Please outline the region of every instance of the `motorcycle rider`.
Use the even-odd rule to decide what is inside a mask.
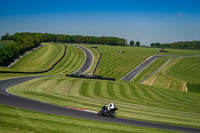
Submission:
[[[106,113],[110,111],[110,110],[115,108],[115,106],[113,102],[112,102],[109,104],[102,107],[104,108],[102,108],[104,111],[104,115],[106,115]]]

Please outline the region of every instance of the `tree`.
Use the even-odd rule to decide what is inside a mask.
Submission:
[[[135,45],[138,47],[140,46],[140,42],[138,40]]]
[[[131,45],[129,46],[134,46],[134,41],[132,39],[129,44]]]
[[[5,34],[5,35],[0,38],[3,40],[11,40],[11,35],[8,33]]]
[[[150,46],[153,47],[156,45],[153,43],[151,43]]]

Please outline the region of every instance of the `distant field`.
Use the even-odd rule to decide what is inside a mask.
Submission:
[[[2,48],[11,44],[15,42],[11,40],[8,41],[6,39],[4,42],[4,40],[0,40],[0,48]]]
[[[96,72],[96,75],[101,75],[105,77],[114,78],[115,78],[118,80],[121,78],[134,68],[141,63],[150,56],[158,54],[155,49],[147,48],[128,47],[116,46],[103,46],[102,45],[98,46],[98,48],[102,53],[102,57],[100,61],[99,65]],[[124,51],[124,53],[120,53],[123,51]],[[116,51],[119,50],[119,52]]]
[[[18,95],[41,101],[59,105],[64,106],[70,106],[80,108],[84,108],[91,110],[99,111],[102,106],[110,102],[114,102],[119,109],[117,112],[117,116],[126,118],[157,122],[195,127],[200,127],[200,105],[199,103],[200,95],[178,91],[174,91],[156,88],[154,87],[122,81],[111,81],[93,80],[72,78],[60,77],[47,77],[45,78],[32,80],[13,87],[9,89],[9,91]]]
[[[149,57],[153,55],[165,54],[174,55],[193,55],[200,54],[200,51],[189,50],[171,49],[165,49],[169,51],[169,53],[158,53],[157,50],[159,48],[154,48],[136,47],[132,47],[126,46],[128,47],[120,46],[113,46],[101,45],[97,45],[98,47],[97,49],[93,49],[90,47],[95,45],[83,45],[90,49],[93,53],[95,53],[96,56],[99,50],[102,54],[103,52],[99,65],[95,74],[105,76],[103,77],[115,78],[118,80],[120,79],[129,72],[145,60]],[[124,53],[120,53],[123,51],[124,51]],[[119,50],[119,52],[116,51]]]

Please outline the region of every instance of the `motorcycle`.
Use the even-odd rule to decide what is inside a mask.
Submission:
[[[104,105],[102,108],[98,113],[99,116],[103,116],[114,117],[116,113],[115,111],[119,108],[114,107],[116,108],[110,109],[110,111],[106,111],[105,112],[106,108]]]

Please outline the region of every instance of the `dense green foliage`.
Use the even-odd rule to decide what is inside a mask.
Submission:
[[[8,33],[7,33],[0,38],[3,40],[11,40],[11,35]]]
[[[0,40],[0,49],[7,46],[12,44],[13,43],[15,42],[11,40]]]
[[[150,46],[153,47],[159,47],[157,48],[162,47],[167,48],[182,49],[189,49],[196,50],[200,50],[200,41],[183,41],[185,42],[180,41],[182,42],[167,43],[159,44],[161,43],[151,43]]]
[[[138,40],[135,45],[138,47],[140,46],[140,42]]]
[[[131,40],[129,44],[130,46],[134,46],[134,44],[135,44],[133,40]]]
[[[43,40],[40,38],[41,34],[37,33],[39,34],[33,33],[17,33],[10,37],[15,41],[13,44],[12,44],[8,46],[1,49],[0,50],[0,65],[6,66],[15,58],[20,54],[24,52],[28,49],[38,46]]]

